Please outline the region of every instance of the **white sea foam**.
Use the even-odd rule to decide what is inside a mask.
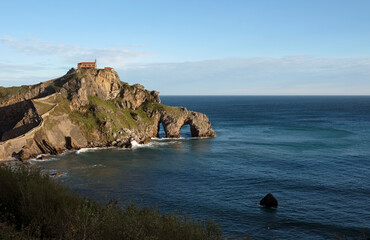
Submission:
[[[108,149],[121,150],[129,150],[144,147],[148,147],[152,146],[152,142],[151,142],[147,144],[140,144],[136,141],[134,139],[131,143],[132,147],[130,148],[111,147],[98,147],[86,148],[82,148],[76,151],[76,155],[77,154],[88,152],[91,152]]]
[[[50,156],[52,155],[48,154],[39,154],[41,155],[37,155],[36,158],[30,159],[28,160],[32,162],[32,161],[35,162],[44,162],[53,161],[57,159]],[[43,157],[48,157],[44,159],[40,159]]]
[[[136,141],[135,140],[131,141],[131,143],[132,147],[130,148],[108,147],[100,147],[82,148],[74,152],[77,154],[85,153],[87,152],[91,152],[108,149],[123,150],[138,149],[136,148],[154,147],[160,145],[164,145],[168,144],[179,143],[179,140],[198,139],[200,138],[186,138],[181,137],[177,138],[151,138],[152,141],[146,144],[140,144]],[[55,160],[55,157],[50,159],[41,160],[37,159],[32,159],[32,161],[48,161]],[[69,152],[71,152],[67,150],[61,154],[65,154]],[[47,155],[43,154],[43,155],[47,156],[51,155]],[[42,155],[37,156],[38,157]]]
[[[82,148],[76,151],[76,154],[78,154],[87,152],[100,151],[98,150],[111,149],[115,147],[93,147],[91,148]]]
[[[136,143],[138,142],[134,140],[132,141],[131,142],[132,148],[136,148],[139,147],[139,143]]]
[[[91,166],[92,168],[99,167],[107,167],[105,165],[101,164],[95,164]]]
[[[158,138],[155,137],[151,138],[152,141],[146,144],[140,144],[136,141],[135,140],[131,141],[132,148],[106,147],[100,147],[82,148],[78,150],[75,151],[76,154],[86,153],[87,152],[91,152],[108,149],[123,150],[131,150],[139,148],[149,148],[164,145],[170,144],[179,143],[184,140],[195,139],[201,139],[203,138],[196,137],[186,138],[182,137],[176,138]],[[37,158],[29,159],[29,161],[36,162],[43,162],[54,161],[58,159],[49,154],[41,154],[36,157]],[[58,156],[63,155],[74,151],[67,150],[62,153]],[[47,157],[47,159],[38,159],[42,157]]]
[[[153,139],[151,140],[160,141],[164,141],[179,140],[183,140],[187,139],[183,137],[175,138],[160,138],[154,137],[150,139]]]
[[[127,150],[132,149],[143,148],[147,147],[151,147],[153,146],[153,142],[150,142],[146,144],[142,144],[136,143],[138,142],[134,140],[132,141],[131,142],[132,147],[130,148],[125,149]]]

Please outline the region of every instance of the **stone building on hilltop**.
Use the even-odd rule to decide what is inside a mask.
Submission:
[[[96,69],[97,67],[96,60],[95,58],[95,62],[82,62],[78,63],[78,69]]]

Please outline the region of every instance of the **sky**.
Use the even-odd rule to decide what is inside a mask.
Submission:
[[[64,75],[72,67],[76,67],[78,62],[97,59],[98,67],[110,66],[116,70],[122,80],[131,84],[140,83],[150,90],[157,90],[163,95],[370,95],[370,1],[366,0],[221,0],[167,0],[104,1],[34,0],[3,0],[0,6],[0,86],[18,86],[26,84],[34,84]]]

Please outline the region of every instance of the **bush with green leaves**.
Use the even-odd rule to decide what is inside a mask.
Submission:
[[[184,239],[222,239],[222,235],[219,227],[211,221],[199,222],[186,217],[173,214],[162,215],[157,208],[138,208],[132,203],[124,208],[119,207],[116,201],[112,201],[106,205],[82,197],[70,191],[65,185],[52,179],[46,174],[41,173],[38,169],[0,167],[0,239],[134,239],[147,240],[161,239],[165,240]],[[14,236],[9,238],[5,236]]]

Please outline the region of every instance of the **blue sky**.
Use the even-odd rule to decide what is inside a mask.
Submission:
[[[370,1],[350,0],[346,1],[336,0],[305,1],[301,0],[281,1],[275,0],[241,1],[233,0],[163,1],[159,0],[145,1],[60,1],[25,1],[2,1],[0,19],[0,86],[10,86],[36,83],[63,75],[66,71],[80,61],[93,61],[96,57],[100,67],[111,66],[115,68],[122,80],[132,84],[141,83],[149,89],[156,89],[164,95],[190,95],[194,94],[217,95],[225,94],[230,95],[300,95],[369,95],[370,89]]]

